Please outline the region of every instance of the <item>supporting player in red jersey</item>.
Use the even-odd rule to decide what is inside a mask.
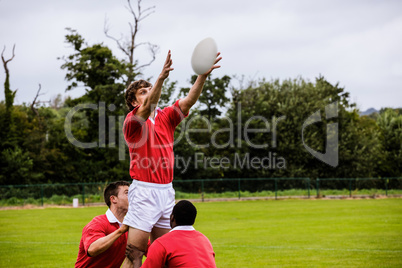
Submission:
[[[96,217],[84,227],[79,247],[78,257],[74,267],[101,267],[116,268],[120,267],[124,260],[126,248],[128,226],[121,224],[128,209],[128,199],[127,199],[129,183],[124,181],[120,181],[109,184],[104,191],[104,199],[109,208],[105,214]]]
[[[197,101],[202,91],[203,86],[208,76],[212,71],[220,66],[214,65],[206,74],[199,75],[186,97],[175,102],[175,104],[162,110],[156,108],[160,96],[163,83],[173,69],[172,65],[171,52],[169,51],[161,73],[158,77],[154,85],[144,80],[135,81],[126,89],[126,103],[130,111],[127,116],[123,128],[124,136],[130,150],[130,174],[133,180],[129,190],[129,209],[123,223],[130,226],[128,236],[128,244],[142,252],[146,250],[149,237],[152,242],[159,237],[169,232],[170,228],[169,218],[175,202],[175,194],[171,184],[173,177],[174,157],[173,153],[174,131],[176,127],[188,113],[190,109]],[[132,261],[126,258],[122,268],[141,267],[142,257],[136,258]],[[215,63],[221,60],[218,53]]]
[[[200,232],[196,231],[192,225],[194,224],[197,212],[195,206],[190,202],[186,200],[179,201],[174,207],[170,220],[172,229],[169,233],[155,240],[149,248],[147,258],[141,267],[146,268],[161,268],[166,267],[170,268],[191,267],[216,267],[215,260],[215,254],[212,246],[208,238]]]

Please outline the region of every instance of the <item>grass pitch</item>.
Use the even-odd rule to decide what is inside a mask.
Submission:
[[[368,200],[298,200],[219,202],[195,203],[198,213],[195,228],[209,237],[215,250],[217,267],[402,267],[402,199],[373,199]],[[0,210],[0,267],[73,267],[76,259],[82,229],[94,216],[105,213],[107,207],[87,207],[83,208],[53,208],[22,210]]]

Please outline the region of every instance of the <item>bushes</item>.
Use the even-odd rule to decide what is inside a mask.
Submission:
[[[39,206],[42,205],[42,199],[40,198],[35,199],[31,197],[25,198],[9,197],[11,198],[5,198],[0,200],[0,207],[13,206],[35,205]],[[43,200],[43,205],[72,205],[74,198],[78,198],[81,205],[82,203],[82,195],[75,195],[70,197],[66,195],[59,195],[55,194],[48,198],[44,197]],[[85,204],[92,203],[103,203],[103,196],[96,194],[90,195],[85,196]]]

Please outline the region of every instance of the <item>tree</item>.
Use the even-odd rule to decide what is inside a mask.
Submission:
[[[381,136],[380,140],[383,148],[382,162],[380,166],[380,172],[383,177],[398,177],[402,176],[402,114],[399,114],[399,109],[385,109],[380,111],[380,113],[377,119],[377,124],[380,130]]]
[[[124,38],[123,34],[120,39],[118,39],[109,34],[110,30],[106,20],[105,19],[104,31],[105,35],[109,38],[115,41],[119,49],[126,55],[128,59],[127,70],[127,79],[125,84],[127,88],[135,79],[135,76],[141,73],[142,69],[150,65],[155,60],[157,51],[159,47],[156,45],[149,42],[145,42],[137,43],[137,36],[140,28],[139,23],[149,16],[154,12],[155,6],[153,6],[143,9],[141,5],[142,0],[137,0],[137,11],[134,10],[131,4],[131,0],[127,0],[128,6],[127,8],[132,15],[133,21],[129,23],[130,29],[130,33],[128,38]],[[135,50],[141,46],[146,46],[149,50],[151,57],[150,62],[140,65],[139,64],[138,60],[135,59],[134,54]]]
[[[36,108],[34,107],[39,103],[41,102],[38,99],[39,96],[44,94],[40,94],[41,88],[41,84],[39,84],[39,87],[34,99],[30,106],[31,109],[34,114],[38,116],[39,119],[39,114]]]
[[[86,44],[84,38],[74,30],[67,28],[70,33],[66,35],[66,42],[70,44],[74,47],[75,53],[67,57],[61,58],[66,62],[60,67],[67,70],[66,79],[72,83],[66,89],[71,90],[76,87],[81,83],[86,87],[86,94],[83,96],[74,100],[67,101],[66,103],[71,106],[75,106],[79,103],[93,103],[98,104],[103,101],[106,105],[114,105],[113,115],[121,114],[124,109],[124,90],[123,77],[126,76],[126,64],[117,59],[109,48],[101,44],[97,44],[90,46]],[[97,130],[98,115],[97,111],[88,111],[90,118],[91,127]]]
[[[222,77],[213,79],[209,77],[206,81],[202,92],[198,101],[200,105],[193,107],[189,115],[177,128],[175,134],[176,143],[174,149],[177,156],[175,171],[175,177],[179,179],[196,179],[225,177],[225,170],[207,165],[205,167],[201,162],[196,163],[196,157],[205,159],[213,157],[217,159],[226,156],[230,153],[225,144],[227,140],[226,133],[215,135],[220,131],[227,128],[228,120],[219,117],[225,112],[226,106],[230,100],[226,95],[229,89],[230,77],[226,75]],[[191,88],[182,88],[179,93],[181,96],[185,96]],[[190,81],[193,85],[198,76],[192,76]],[[219,145],[215,148],[215,142]],[[184,166],[185,162],[189,165]],[[193,131],[196,129],[202,131]]]
[[[163,86],[162,87],[161,95],[159,101],[158,106],[163,109],[164,108],[172,104],[173,100],[174,102],[176,98],[176,96],[174,93],[176,89],[176,87],[177,81],[172,82],[171,83],[169,78],[167,78],[164,82]]]
[[[0,160],[1,158],[2,166],[5,170],[0,175],[0,184],[4,185],[17,184],[25,184],[34,183],[34,181],[30,180],[33,166],[33,160],[29,157],[29,153],[23,151],[20,147],[16,147],[12,149],[10,148],[1,152]]]
[[[4,90],[5,94],[6,108],[9,113],[13,105],[14,100],[17,90],[13,91],[10,88],[10,73],[8,67],[8,63],[14,59],[15,55],[15,44],[13,47],[12,53],[12,57],[7,60],[4,58],[4,54],[3,56],[6,47],[4,47],[4,48],[1,55],[2,60],[6,75],[5,83],[4,84]]]
[[[235,172],[238,177],[300,177],[318,178],[337,177],[367,177],[375,176],[380,151],[377,132],[375,125],[367,123],[359,117],[354,104],[349,102],[349,93],[339,86],[330,84],[324,77],[318,77],[314,83],[306,81],[300,78],[281,82],[277,80],[268,82],[263,80],[257,85],[238,92],[237,101],[240,106],[233,106],[228,110],[228,115],[234,123],[235,137],[240,137],[236,142],[236,146],[230,149],[232,154],[250,154],[250,158],[255,157],[260,159],[275,154],[276,158],[283,157],[287,163],[285,168],[274,167],[270,169],[239,169]],[[307,151],[305,145],[318,152],[326,153],[327,135],[333,135],[337,133],[327,133],[327,125],[338,123],[339,155],[339,163],[336,167],[332,167],[316,158]],[[318,111],[320,115],[320,121],[303,129],[304,124],[309,117]],[[326,118],[326,107],[335,103],[337,107],[337,116]],[[246,127],[254,130],[245,132]],[[301,138],[304,129],[304,140]]]
[[[102,44],[97,44],[89,46],[85,42],[84,38],[75,30],[70,28],[65,28],[70,32],[66,36],[66,43],[68,43],[74,48],[75,53],[67,57],[58,58],[65,61],[61,68],[67,70],[66,80],[72,82],[66,89],[70,90],[76,87],[81,83],[86,87],[90,88],[86,91],[95,90],[100,85],[113,85],[122,81],[124,75],[126,75],[126,65],[118,60],[113,54],[111,50]]]
[[[4,47],[4,48],[1,55],[2,60],[4,69],[6,74],[6,78],[4,84],[5,103],[6,107],[4,126],[1,133],[2,133],[1,138],[4,141],[8,140],[8,136],[10,133],[10,129],[12,128],[12,124],[13,124],[11,115],[13,106],[14,100],[17,90],[13,91],[10,88],[10,72],[8,68],[8,63],[14,59],[15,55],[15,44],[13,47],[12,53],[12,57],[6,60],[4,57],[4,52],[6,47]],[[2,146],[6,144],[6,142],[2,142]]]
[[[84,38],[78,34],[76,30],[68,29],[69,33],[66,37],[66,42],[73,46],[75,53],[67,57],[62,57],[65,61],[61,68],[67,70],[66,79],[71,82],[67,89],[70,90],[76,87],[80,84],[86,86],[86,92],[82,97],[75,99],[66,99],[65,106],[72,107],[81,104],[90,104],[96,109],[84,109],[81,113],[77,113],[73,118],[73,123],[81,120],[80,116],[85,115],[83,119],[87,124],[81,127],[81,136],[79,141],[84,142],[96,142],[98,148],[85,149],[77,148],[71,151],[70,157],[75,160],[74,155],[76,150],[79,151],[80,163],[77,163],[77,167],[83,165],[80,171],[82,177],[86,177],[86,181],[105,181],[117,177],[115,167],[120,166],[124,162],[124,166],[128,166],[128,161],[118,161],[118,148],[115,146],[106,147],[111,144],[121,129],[118,125],[118,118],[126,113],[124,95],[124,78],[127,74],[127,64],[118,60],[113,54],[110,49],[102,44],[97,44],[90,46],[86,44]],[[129,169],[128,168],[120,168],[121,172]],[[104,165],[106,161],[109,165]]]
[[[50,101],[50,107],[51,107],[56,110],[57,110],[63,107],[64,105],[64,100],[63,102],[62,96],[61,94],[57,94],[57,96],[53,97]]]
[[[80,137],[81,142],[95,142],[99,148],[83,149],[79,148],[69,151],[68,155],[77,166],[81,177],[89,181],[103,181],[113,179],[121,179],[128,175],[129,158],[127,153],[124,161],[120,161],[120,155],[119,148],[115,146],[116,140],[115,136],[120,137],[121,131],[120,121],[127,112],[125,105],[124,93],[126,86],[134,80],[137,75],[141,75],[141,69],[154,62],[157,46],[147,43],[137,43],[139,24],[152,13],[154,7],[142,9],[141,1],[137,1],[137,11],[135,11],[128,0],[128,8],[133,16],[133,21],[130,25],[130,36],[127,42],[110,36],[106,21],[104,29],[106,36],[116,41],[119,48],[128,57],[127,61],[117,59],[109,48],[102,44],[88,45],[83,37],[75,30],[67,28],[69,32],[66,36],[66,42],[72,46],[74,53],[66,57],[62,57],[64,63],[61,68],[67,70],[66,79],[69,83],[67,91],[79,86],[85,86],[86,92],[82,97],[74,99],[66,99],[64,103],[65,108],[87,103],[91,104],[96,109],[85,109],[75,115],[72,121],[73,125],[79,122],[86,123],[79,129],[73,128]],[[148,64],[139,65],[134,56],[134,50],[143,45],[147,45],[151,51],[152,59]],[[169,92],[174,90],[175,83],[165,84]]]
[[[231,78],[226,75],[224,77],[212,79],[209,75],[205,83],[203,89],[198,102],[206,106],[201,108],[200,109],[200,114],[206,116],[210,122],[214,117],[219,117],[222,113],[222,108],[228,103],[229,99],[226,95],[228,86],[230,82]],[[183,97],[189,92],[190,88],[182,88],[180,93]],[[197,75],[193,75],[189,83],[194,84],[197,78]]]

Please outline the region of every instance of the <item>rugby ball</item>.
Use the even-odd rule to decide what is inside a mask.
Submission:
[[[192,56],[191,61],[192,68],[196,74],[200,75],[204,74],[214,65],[217,55],[218,50],[217,49],[217,45],[215,41],[211,38],[206,38],[198,43],[194,49]]]

